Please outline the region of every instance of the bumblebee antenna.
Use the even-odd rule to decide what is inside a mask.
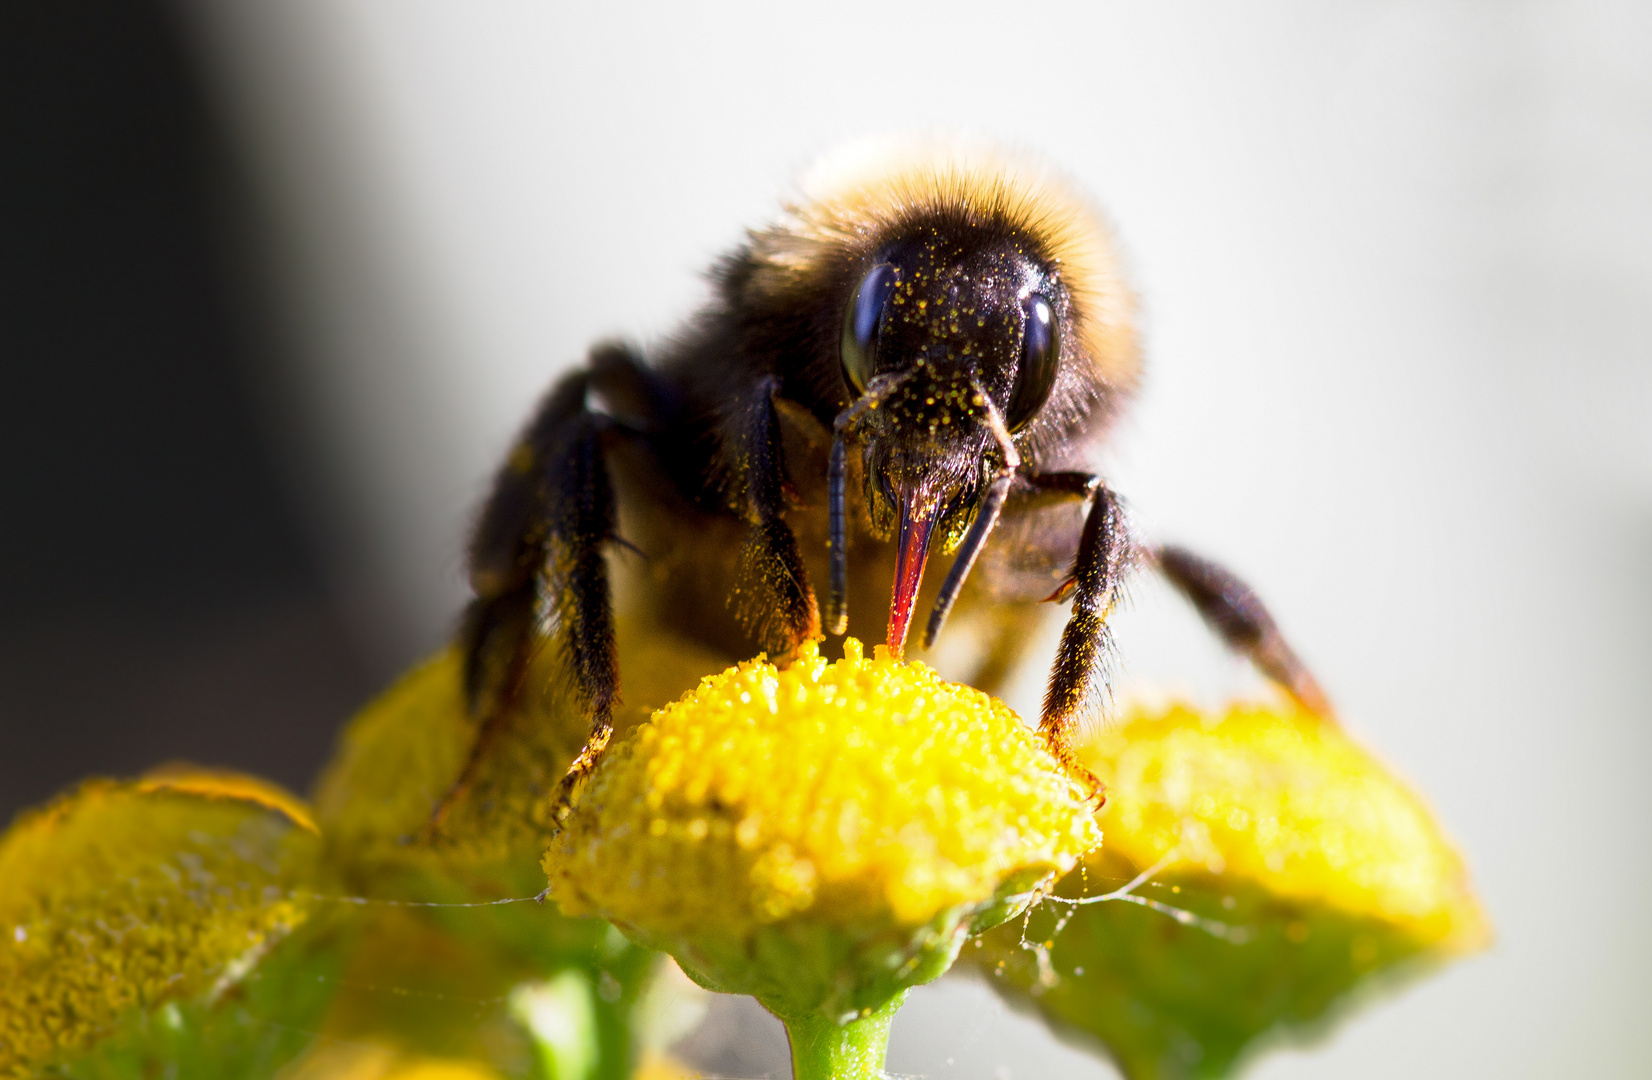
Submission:
[[[828,470],[830,579],[826,619],[826,629],[829,634],[836,636],[845,634],[847,630],[847,533],[845,517],[846,489],[846,447],[843,433],[837,430],[831,447]]]
[[[971,380],[975,404],[985,410],[985,423],[997,442],[1003,461],[944,581],[927,624],[923,641],[925,650],[932,647],[986,541],[997,522],[1012,482],[1022,461],[998,408],[975,380]]]
[[[875,377],[864,394],[838,415],[833,424],[834,438],[829,457],[828,479],[830,578],[826,618],[826,631],[835,637],[847,631],[847,595],[846,440],[867,413],[875,409],[911,376],[912,370]]]

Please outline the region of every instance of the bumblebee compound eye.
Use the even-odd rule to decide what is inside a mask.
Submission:
[[[863,392],[875,373],[876,339],[886,305],[897,278],[895,267],[887,262],[872,267],[862,280],[846,311],[841,346],[841,359],[846,380],[857,395]]]
[[[1044,297],[1033,293],[1022,301],[1024,324],[1021,353],[1016,383],[1006,414],[1006,422],[1011,432],[1020,429],[1036,415],[1051,393],[1059,364],[1060,342],[1059,327],[1053,309]]]

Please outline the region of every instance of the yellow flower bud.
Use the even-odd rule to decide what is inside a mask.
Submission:
[[[525,681],[521,700],[483,745],[468,785],[435,830],[431,814],[457,782],[483,730],[463,699],[461,654],[449,649],[409,673],[351,720],[317,788],[316,814],[326,837],[329,868],[350,892],[364,898],[341,988],[322,1025],[331,1038],[391,1045],[407,1055],[484,1061],[509,1072],[513,1054],[532,1043],[563,1058],[553,1074],[625,1076],[646,1024],[638,1013],[661,958],[634,945],[602,920],[565,918],[550,906],[524,902],[545,887],[539,863],[548,839],[553,792],[584,737],[586,721],[568,697],[554,650],[545,650]],[[622,623],[621,640],[638,671],[625,688],[636,703],[668,700],[718,665],[675,638]],[[559,1035],[533,1033],[520,1014],[518,990],[538,1015],[553,1015],[564,1005],[582,1020]],[[635,703],[615,717],[623,730],[647,716]],[[548,1006],[530,993],[536,984],[559,988]],[[450,999],[490,1003],[455,1009]],[[386,994],[377,987],[398,986],[407,993]]]
[[[652,1054],[645,1057],[634,1075],[633,1080],[695,1080],[702,1074],[667,1055],[659,1054]]]
[[[344,929],[340,970],[328,975],[338,988],[314,1026],[315,1042],[305,1067],[318,1077],[339,1066],[322,1051],[329,1046],[368,1046],[382,1050],[354,1067],[364,1071],[414,1060],[462,1061],[514,1076],[529,1072],[528,1063],[538,1058],[544,1076],[615,1080],[628,1076],[642,1052],[684,1032],[674,1016],[667,1016],[687,981],[662,986],[654,971],[670,965],[663,956],[640,949],[599,920],[570,920],[532,904],[445,910],[406,906],[362,905]],[[481,927],[471,924],[470,916],[489,917],[514,908],[525,917]]]
[[[1421,801],[1335,726],[1304,712],[1246,703],[1212,718],[1180,705],[1159,714],[1137,709],[1121,725],[1094,736],[1078,755],[1109,787],[1109,803],[1100,816],[1107,843],[1057,890],[1065,896],[1122,891],[1114,900],[1077,906],[1048,903],[1023,925],[1003,927],[967,954],[1010,997],[1028,994],[1058,1026],[1099,1037],[1130,1078],[1225,1076],[1247,1049],[1298,1030],[1310,1030],[1340,1001],[1378,972],[1410,969],[1484,946],[1490,933],[1459,858]],[[1132,889],[1126,884],[1151,870],[1150,879]]]
[[[279,1080],[502,1080],[507,1074],[478,1061],[461,1058],[435,1057],[411,1053],[395,1046],[367,1041],[358,1041],[318,1046],[280,1074]],[[648,1056],[632,1075],[632,1080],[691,1080],[699,1075],[665,1056]]]
[[[281,1072],[279,1080],[502,1080],[503,1075],[482,1063],[465,1059],[433,1057],[412,1053],[394,1045],[366,1040],[319,1043]]]
[[[523,737],[536,744],[506,748],[525,752],[486,762],[489,774],[479,780],[494,797],[482,807],[466,801],[437,845],[425,834],[435,808],[459,776],[477,734],[477,722],[469,716],[462,697],[460,653],[449,649],[409,672],[352,719],[340,738],[340,745],[315,788],[316,813],[326,835],[330,859],[344,871],[351,888],[377,898],[458,899],[517,896],[532,883],[510,873],[513,855],[538,848],[541,835],[529,812],[533,785],[551,783],[573,753],[566,745],[574,736],[551,725],[524,725]]]
[[[543,650],[524,681],[522,698],[495,729],[478,755],[466,789],[453,799],[439,828],[432,829],[432,813],[454,789],[481,734],[481,719],[471,716],[462,691],[462,656],[451,648],[411,671],[351,720],[315,792],[316,815],[327,838],[330,860],[347,875],[351,887],[374,896],[413,899],[487,899],[534,892],[543,886],[538,864],[551,831],[552,792],[585,739],[588,721],[567,692],[567,678],[555,650]],[[723,664],[693,644],[624,619],[618,627],[620,647],[627,658],[626,705],[616,713],[616,727],[623,732],[647,717],[650,708],[669,701]]]
[[[320,845],[303,805],[271,784],[231,774],[172,769],[129,784],[97,779],[18,819],[0,840],[0,1076],[27,1076],[88,1051],[127,1022],[170,1003],[215,996],[244,977],[266,950],[306,919],[310,906],[292,890],[311,881]]]
[[[753,661],[711,677],[613,747],[544,860],[553,895],[566,912],[601,914],[637,940],[671,952],[692,977],[713,990],[754,994],[784,1019],[812,1016],[843,1024],[946,970],[966,936],[1015,912],[1100,840],[1087,793],[1006,707],[979,691],[946,682],[924,665],[865,658],[852,640],[842,661],[828,664],[811,644],[787,670]]]

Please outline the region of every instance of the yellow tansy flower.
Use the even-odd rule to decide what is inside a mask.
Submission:
[[[463,1059],[434,1057],[410,1053],[394,1045],[364,1040],[320,1043],[281,1072],[277,1080],[503,1080],[503,1074],[482,1063]]]
[[[1482,948],[1490,933],[1459,858],[1420,799],[1333,725],[1304,711],[1243,703],[1214,718],[1180,705],[1158,713],[1139,709],[1080,749],[1079,758],[1109,785],[1109,804],[1100,817],[1108,842],[1057,890],[1070,896],[1119,890],[1115,899],[1073,907],[1052,902],[1022,924],[996,931],[968,956],[1012,996],[1027,992],[1058,1025],[1099,1037],[1130,1078],[1226,1076],[1244,1053],[1295,1030],[1309,1030],[1369,977]]]
[[[219,994],[247,974],[264,951],[308,917],[308,905],[294,889],[310,883],[320,844],[302,804],[272,785],[239,775],[172,769],[129,784],[97,779],[18,819],[0,840],[0,1076],[27,1076],[89,1050],[124,1022],[165,1005]]]
[[[553,895],[566,912],[602,914],[636,939],[672,953],[691,976],[711,989],[753,994],[789,1023],[797,1052],[800,1025],[842,1025],[864,1014],[886,1010],[908,988],[942,973],[968,935],[1013,914],[1100,840],[1088,794],[1007,707],[979,691],[946,682],[924,665],[866,658],[853,640],[839,663],[827,663],[811,644],[787,670],[752,661],[709,678],[613,747],[544,860]]]
[[[585,1061],[572,1075],[624,1076],[646,1025],[636,1014],[662,958],[633,944],[601,919],[563,917],[554,906],[527,902],[545,887],[539,863],[548,840],[555,787],[584,738],[586,721],[570,698],[554,650],[543,650],[515,708],[485,741],[469,785],[434,830],[431,814],[459,778],[482,731],[463,699],[461,654],[450,648],[410,672],[351,720],[316,790],[316,816],[325,836],[327,865],[348,891],[364,899],[342,984],[322,1025],[330,1039],[379,1041],[416,1056],[484,1061],[504,1070],[532,1042],[567,1059],[549,1072],[570,1076],[568,1061]],[[622,622],[621,640],[638,674],[627,678],[627,693],[637,702],[669,700],[719,665],[673,637]],[[549,1008],[567,1006],[580,1020],[565,1038],[529,1032],[518,1014],[516,990],[543,984],[561,989]],[[616,717],[623,731],[646,717],[634,703]],[[448,997],[488,1003],[456,1010]],[[408,991],[394,996],[375,989],[388,983]]]
[[[490,735],[463,794],[453,799],[438,829],[432,829],[432,813],[458,782],[480,734],[480,722],[469,714],[462,690],[462,655],[450,648],[409,672],[350,721],[315,790],[316,816],[327,838],[328,857],[354,888],[377,897],[451,900],[516,895],[543,887],[538,864],[551,831],[552,792],[585,739],[588,721],[570,696],[555,650],[543,650],[525,680],[522,699]],[[646,718],[651,708],[669,701],[723,664],[693,644],[625,619],[618,626],[620,645],[627,659],[626,704],[615,716],[621,732]]]

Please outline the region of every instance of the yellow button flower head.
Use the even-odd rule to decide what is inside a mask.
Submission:
[[[303,805],[271,784],[231,774],[172,770],[130,784],[97,779],[18,819],[0,840],[0,1077],[28,1076],[86,1053],[98,1043],[157,1009],[171,1008],[177,1025],[176,1004],[214,997],[246,975],[263,953],[307,918],[308,906],[293,890],[310,882],[320,845]]]
[[[319,1042],[281,1073],[280,1080],[502,1080],[502,1074],[481,1063],[468,1060],[430,1057],[410,1053],[394,1045],[366,1040]]]
[[[857,641],[847,643],[845,660],[828,664],[811,644],[787,670],[752,661],[703,680],[697,690],[663,709],[612,749],[544,860],[553,895],[565,911],[603,914],[636,940],[671,952],[691,976],[712,990],[752,994],[789,1024],[799,1076],[824,1074],[800,1057],[811,1046],[828,1057],[839,1052],[837,1031],[863,1015],[886,1027],[905,990],[944,972],[968,935],[1010,917],[1100,840],[1088,794],[1006,707],[976,690],[946,682],[924,665],[865,658]],[[880,1042],[864,1049],[862,1065],[877,1068]]]
[[[450,648],[412,670],[350,721],[315,789],[316,815],[326,837],[330,861],[344,872],[350,887],[372,896],[422,900],[490,899],[540,888],[539,860],[550,834],[554,789],[583,742],[589,720],[566,692],[567,678],[555,650],[542,650],[524,683],[523,696],[507,718],[485,735],[465,704],[461,653]],[[619,621],[619,646],[628,660],[627,703],[614,717],[621,732],[645,719],[653,706],[668,702],[724,663],[687,641],[632,621]],[[433,810],[454,792],[479,739],[485,740],[460,795],[451,798],[439,828],[433,828]]]
[[[328,1038],[388,1045],[415,1057],[488,1061],[508,1074],[528,1032],[513,1011],[513,989],[546,981],[563,988],[560,1000],[579,1021],[557,1038],[533,1036],[542,1048],[555,1043],[563,1063],[546,1069],[551,1076],[629,1076],[647,1025],[641,1012],[663,958],[630,942],[601,919],[564,917],[551,906],[524,902],[545,887],[541,867],[557,783],[580,746],[588,721],[565,693],[567,682],[554,650],[543,650],[515,709],[489,734],[466,706],[460,651],[449,649],[411,671],[351,720],[316,788],[315,811],[326,840],[326,864],[350,894],[367,898],[338,993],[322,1025]],[[626,678],[630,705],[615,717],[622,730],[646,719],[645,703],[669,701],[721,663],[674,637],[622,620],[620,641],[639,676]],[[482,752],[437,829],[432,812],[456,786],[479,739]],[[399,985],[406,994],[385,995],[383,985]],[[478,1002],[474,1007],[454,1008],[455,1000]],[[413,902],[403,909],[376,901]]]
[[[410,671],[351,720],[315,789],[316,813],[325,833],[330,860],[342,869],[349,887],[373,898],[455,901],[517,895],[531,886],[532,854],[543,842],[531,810],[533,786],[552,784],[574,752],[574,733],[541,717],[507,730],[496,755],[489,753],[473,786],[488,797],[456,806],[440,836],[428,834],[433,811],[459,778],[479,729],[463,702],[461,654],[451,648]]]
[[[1151,879],[1109,901],[1074,907],[1051,903],[1022,925],[991,934],[969,957],[1012,997],[1027,993],[1058,1026],[1098,1037],[1132,1079],[1227,1076],[1242,1055],[1294,1031],[1312,1031],[1335,1005],[1378,973],[1410,970],[1483,946],[1490,934],[1461,862],[1422,802],[1334,726],[1308,713],[1262,705],[1237,705],[1215,718],[1178,705],[1158,714],[1138,709],[1122,725],[1094,737],[1078,754],[1109,786],[1109,804],[1101,816],[1108,843],[1057,891],[1065,895],[1102,894],[1151,871]]]
[[[446,1058],[411,1053],[396,1045],[368,1040],[317,1043],[309,1052],[282,1071],[278,1080],[503,1080],[508,1074],[479,1061],[462,1058]],[[644,1060],[630,1080],[688,1080],[695,1075],[667,1058],[653,1057]],[[549,1075],[560,1078],[563,1074],[552,1071]]]

